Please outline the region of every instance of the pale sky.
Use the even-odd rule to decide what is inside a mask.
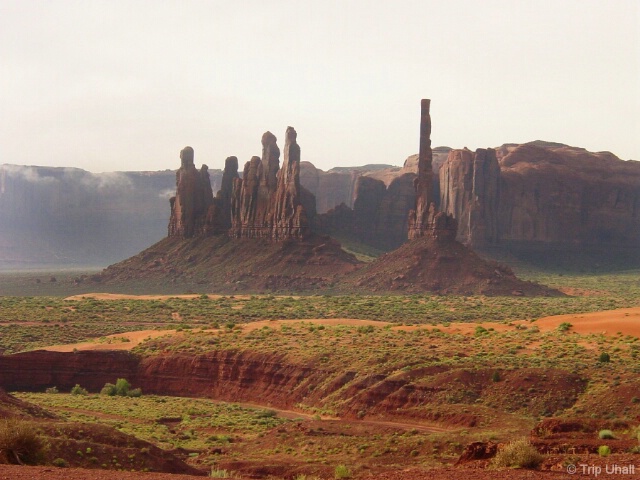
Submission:
[[[196,163],[222,169],[226,156],[237,155],[241,164],[261,153],[260,136],[268,129],[277,136],[282,149],[287,125],[295,126],[303,158],[320,168],[373,163],[400,164],[418,149],[420,98],[431,98],[432,145],[477,148],[538,139],[565,143],[594,151],[609,150],[623,159],[640,159],[640,0],[369,0],[143,1],[137,0],[74,1],[0,0],[0,163],[78,167],[92,171],[176,169],[179,165],[179,150],[188,144],[195,149]]]

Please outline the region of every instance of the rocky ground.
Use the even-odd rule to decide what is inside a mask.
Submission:
[[[634,475],[614,474],[605,473],[605,464],[591,466],[602,468],[602,472],[596,476],[595,470],[583,472],[582,467],[573,475],[564,471],[546,472],[525,470],[487,470],[452,468],[419,471],[414,469],[397,471],[364,478],[375,480],[464,480],[468,479],[475,480],[566,480],[578,478],[619,479],[630,478],[638,478]],[[9,465],[0,465],[0,480],[38,480],[42,479],[53,480],[111,480],[115,478],[122,480],[192,480],[203,478],[200,476],[180,475],[134,472],[120,472],[80,469],[65,469],[53,467],[33,467]],[[636,472],[640,469],[637,465]],[[242,476],[236,479],[242,480]]]

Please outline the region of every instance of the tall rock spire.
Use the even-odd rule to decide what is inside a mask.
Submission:
[[[303,238],[308,232],[308,222],[305,210],[301,202],[299,173],[300,175],[300,148],[297,142],[297,134],[294,128],[289,126],[286,131],[285,138],[284,157],[283,166],[279,173],[275,198],[275,209],[272,236],[274,240],[289,238]]]
[[[409,241],[423,236],[430,236],[440,240],[447,241],[455,239],[457,228],[457,223],[453,216],[438,211],[434,200],[434,179],[432,162],[431,137],[430,99],[421,99],[420,139],[417,178],[413,181],[416,195],[416,204],[415,209],[409,212],[408,225],[408,235]]]
[[[408,234],[409,240],[423,236],[433,218],[430,219],[430,208],[433,201],[433,182],[432,159],[431,141],[430,136],[431,132],[430,99],[421,99],[421,106],[420,135],[418,166],[418,175],[414,182],[414,186],[416,194],[416,205],[415,210],[411,210],[409,214],[408,229]]]
[[[210,208],[214,202],[207,166],[203,165],[199,173],[194,164],[194,150],[190,147],[186,147],[180,152],[181,166],[176,175],[176,196],[171,198],[171,215],[168,230],[169,236],[177,236],[185,238],[201,235],[206,229],[207,217]]]

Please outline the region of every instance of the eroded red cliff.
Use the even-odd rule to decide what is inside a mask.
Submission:
[[[474,152],[467,149],[450,151],[447,161],[442,165],[439,176],[440,186],[440,210],[454,217],[458,223],[457,239],[463,243],[478,246],[497,243],[498,237],[498,211],[500,176],[500,170],[494,149],[478,149]]]
[[[20,391],[40,391],[56,385],[60,391],[67,391],[78,383],[92,392],[99,392],[106,382],[113,383],[116,378],[125,378],[148,394],[203,397],[236,402],[247,402],[287,409],[295,408],[299,405],[321,408],[329,406],[341,416],[354,418],[362,412],[381,418],[432,418],[429,405],[440,406],[455,388],[463,384],[474,400],[488,394],[495,401],[495,389],[502,388],[500,408],[506,411],[521,407],[510,402],[514,389],[509,382],[501,382],[498,388],[490,380],[493,369],[477,369],[471,370],[444,365],[436,365],[399,373],[395,368],[385,372],[346,370],[342,367],[325,367],[319,358],[295,362],[284,353],[261,353],[249,351],[219,350],[200,355],[178,354],[161,354],[149,357],[139,357],[123,351],[82,351],[74,353],[35,351],[0,357],[0,387]],[[503,373],[506,379],[525,375],[537,383],[539,392],[535,413],[539,414],[548,409],[555,410],[571,407],[586,385],[577,374],[559,370],[526,369],[524,373],[516,371]],[[471,425],[476,421],[473,414],[458,419]],[[554,395],[561,384],[566,386],[562,396]]]

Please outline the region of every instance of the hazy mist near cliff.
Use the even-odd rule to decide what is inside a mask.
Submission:
[[[0,167],[0,269],[72,266],[104,266],[135,254],[164,237],[169,213],[169,198],[175,191],[175,172],[169,170],[158,172],[115,172],[95,174],[80,169],[5,165]],[[212,184],[216,189],[217,171],[211,170]]]

